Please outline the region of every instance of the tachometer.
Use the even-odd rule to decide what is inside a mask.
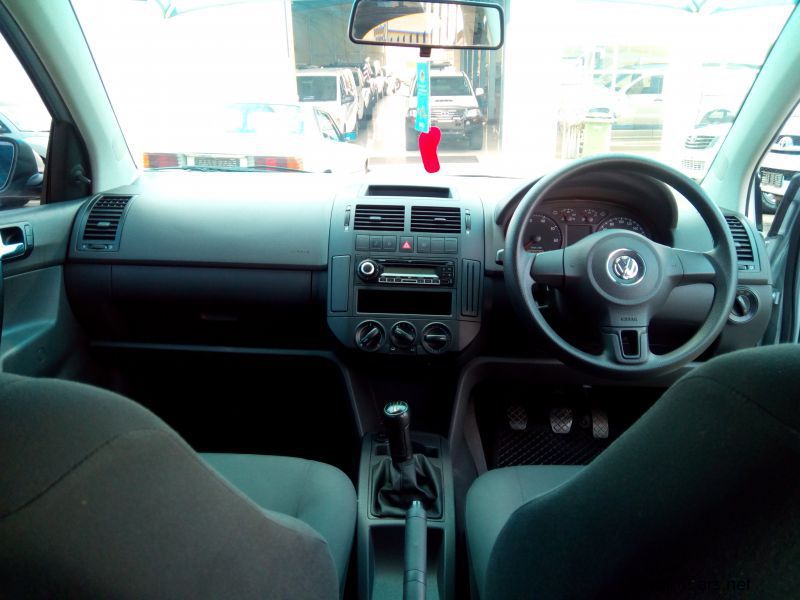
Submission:
[[[524,233],[524,246],[526,251],[536,253],[559,249],[561,248],[563,239],[561,230],[555,221],[549,217],[535,213],[529,220]]]
[[[635,232],[649,238],[649,235],[645,228],[638,222],[631,218],[627,217],[610,217],[601,223],[598,228],[598,231],[613,229],[621,229]]]

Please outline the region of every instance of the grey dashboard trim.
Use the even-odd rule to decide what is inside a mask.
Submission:
[[[324,270],[327,265],[328,237],[335,185],[324,176],[274,173],[240,173],[146,172],[136,183],[104,192],[104,194],[134,194],[123,223],[118,252],[78,251],[78,235],[89,204],[83,207],[72,235],[69,255],[70,261],[149,264],[260,267],[312,270]]]

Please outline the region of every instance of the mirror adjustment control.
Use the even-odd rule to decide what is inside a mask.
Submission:
[[[377,263],[371,259],[365,259],[360,262],[357,267],[357,273],[360,278],[365,281],[372,281],[377,279],[379,275],[379,271]]]
[[[375,321],[364,321],[356,327],[355,336],[355,342],[357,347],[362,350],[368,352],[374,352],[380,349],[383,345],[385,341],[385,332],[383,326],[379,323]]]

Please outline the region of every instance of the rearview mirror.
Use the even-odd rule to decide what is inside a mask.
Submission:
[[[418,1],[355,0],[350,20],[350,38],[353,43],[386,46],[400,46],[426,48],[467,49],[497,49],[503,45],[503,13],[499,5],[447,0]]]

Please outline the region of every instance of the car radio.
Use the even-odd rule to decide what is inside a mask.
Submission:
[[[454,262],[446,260],[427,260],[407,259],[373,258],[366,257],[357,261],[356,274],[364,283],[371,284],[385,285],[452,286],[454,279]]]

